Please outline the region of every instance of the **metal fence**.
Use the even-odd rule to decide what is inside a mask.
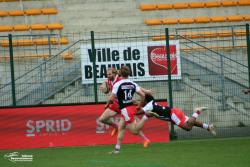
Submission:
[[[236,25],[234,26],[207,27],[180,29],[168,29],[144,31],[112,32],[102,33],[59,34],[53,34],[39,35],[39,39],[43,39],[49,42],[44,45],[39,45],[39,43],[29,44],[17,44],[17,41],[21,42],[38,39],[38,36],[4,36],[0,37],[1,44],[0,67],[1,78],[0,85],[0,106],[5,107],[11,106],[72,104],[97,103],[106,101],[106,95],[100,92],[99,87],[100,82],[105,78],[105,70],[109,67],[113,66],[119,68],[124,64],[130,66],[134,77],[133,79],[143,87],[148,89],[153,88],[156,92],[155,97],[159,100],[169,100],[173,106],[182,108],[186,115],[191,115],[195,106],[206,106],[210,109],[199,117],[200,120],[210,123],[214,123],[218,131],[218,136],[239,136],[250,135],[250,102],[249,95],[246,95],[241,91],[249,87],[249,45],[247,41],[249,32],[248,25]],[[179,50],[180,60],[177,64],[181,73],[180,78],[172,76],[171,83],[167,75],[149,76],[143,75],[157,68],[149,67],[149,51],[145,50],[137,51],[136,48],[148,48],[148,46],[165,46],[170,38],[170,47],[173,40],[179,40]],[[176,127],[175,131],[180,138],[212,137],[207,133],[197,128],[190,132],[186,132]],[[167,63],[156,59],[154,63],[166,69]],[[126,61],[124,59],[116,61],[117,57],[125,55],[127,56]],[[68,43],[60,43],[62,37],[67,39]],[[89,66],[89,74],[84,73]],[[5,44],[11,40],[13,47],[11,47],[11,43]],[[140,63],[137,58],[145,61]],[[161,59],[166,59],[165,53]],[[166,30],[168,30],[169,35],[166,34]]]

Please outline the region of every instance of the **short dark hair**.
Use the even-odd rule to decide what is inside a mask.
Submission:
[[[131,73],[131,71],[129,67],[127,66],[122,66],[120,70],[120,75],[125,78],[127,78]]]
[[[149,94],[145,94],[145,102],[147,103],[153,100],[155,100],[153,96]]]

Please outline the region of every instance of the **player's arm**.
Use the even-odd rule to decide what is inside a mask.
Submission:
[[[116,95],[113,93],[112,92],[108,98],[107,102],[105,106],[105,110],[109,105],[110,104],[112,104]]]
[[[157,118],[160,116],[156,113],[154,112],[153,111],[153,101],[148,102],[143,108],[139,108],[141,109],[137,112],[144,112],[147,116],[152,117],[153,116]]]
[[[136,92],[140,97],[140,102],[138,107],[142,107],[144,105],[145,97],[145,93],[139,88]]]
[[[151,95],[155,93],[156,92],[152,89],[146,89],[142,87],[141,86],[141,90],[146,94],[151,94]]]
[[[106,108],[110,105],[108,104],[112,104],[116,96],[118,90],[118,86],[119,85],[115,84],[112,89],[111,94],[109,96],[106,104],[105,107]]]

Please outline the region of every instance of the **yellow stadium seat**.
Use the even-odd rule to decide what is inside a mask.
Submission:
[[[194,23],[194,19],[192,18],[181,18],[178,20],[179,24],[189,24]]]
[[[14,31],[28,31],[30,28],[30,26],[25,24],[22,24],[18,25],[14,25],[13,28]]]
[[[64,37],[60,38],[51,38],[51,44],[55,45],[62,44],[60,45],[65,45],[69,43],[68,39]]]
[[[185,9],[189,8],[189,4],[187,3],[174,3],[173,6],[174,9]]]
[[[205,7],[205,3],[203,2],[190,2],[189,5],[190,8],[204,8]]]
[[[49,54],[33,54],[29,55],[14,55],[14,60],[23,59],[21,60],[26,59],[43,58],[49,58]],[[8,56],[0,56],[0,61],[6,60],[4,61],[9,60],[10,57]]]
[[[199,38],[213,38],[217,37],[217,33],[215,32],[201,32],[200,35],[201,37]]]
[[[59,23],[52,23],[47,25],[48,30],[62,30],[63,29],[63,25]]]
[[[44,15],[54,14],[57,14],[58,12],[56,8],[45,8],[41,9],[41,10]]]
[[[17,42],[17,46],[31,46],[35,44],[33,43],[32,39],[20,39],[22,40],[18,40],[14,41]]]
[[[235,36],[245,36],[246,34],[246,30],[234,30],[233,32]]]
[[[199,16],[201,17],[195,17],[194,19],[196,24],[197,23],[209,23],[210,22],[210,18],[206,16]]]
[[[8,12],[6,11],[0,11],[0,17],[4,17],[8,16]]]
[[[73,58],[73,53],[69,51],[65,52],[60,55],[64,60],[72,60]]]
[[[9,16],[23,16],[24,15],[24,11],[22,10],[11,10],[13,11],[8,11]]]
[[[231,37],[232,35],[232,31],[229,31],[225,30],[223,31],[217,32],[217,36],[220,37]]]
[[[155,41],[165,40],[165,36],[163,35],[156,35],[158,36],[154,36],[153,35],[152,40]]]
[[[25,12],[26,15],[38,15],[42,14],[42,13],[41,9],[26,9]]]
[[[14,30],[13,29],[13,27],[8,25],[1,25],[0,28],[0,32],[6,32]]]
[[[142,4],[141,3],[140,8],[142,11],[155,10],[157,9],[157,5],[155,4]]]
[[[23,39],[19,40],[14,40],[12,41],[12,45],[13,47],[22,46],[32,46],[33,44],[32,40],[30,39]],[[1,42],[1,46],[4,47],[9,47],[9,41],[8,40],[4,40],[2,41]]]
[[[36,38],[38,39],[33,39],[34,44],[37,45],[48,45],[49,43],[48,38]]]
[[[21,46],[25,46],[42,45],[48,45],[49,43],[48,38],[37,38],[35,39],[25,39],[13,40],[13,45],[14,47]],[[50,39],[52,45],[65,45],[69,43],[68,39],[64,37],[60,38],[54,38],[54,37]],[[1,40],[0,43],[1,46],[4,47],[8,47],[9,45],[9,41],[7,40]]]
[[[207,1],[209,2],[205,2],[205,7],[209,8],[216,7],[220,7],[221,5],[219,1]]]
[[[151,25],[149,26],[154,25],[162,25],[162,23],[163,23],[161,19],[147,19],[143,22],[147,25]]]
[[[163,24],[167,24],[165,25],[172,24],[177,24],[178,23],[178,19],[174,18],[167,18],[162,20]]]
[[[221,5],[225,7],[232,6],[237,6],[238,5],[238,1],[236,0],[223,0],[225,1],[221,1]]]
[[[250,21],[250,15],[243,15],[244,20],[246,21]]]
[[[240,15],[235,15],[231,16],[227,16],[227,20],[231,22],[240,21],[244,21],[244,17]]]
[[[4,47],[9,47],[9,41],[7,40],[3,40],[1,41],[0,42],[1,46]],[[17,41],[15,40],[12,41],[12,45],[13,47],[17,46]]]
[[[47,25],[43,24],[33,24],[30,26],[31,30],[46,30],[47,29]]]
[[[19,1],[21,0],[1,0],[0,2],[14,2]]]
[[[250,1],[248,0],[239,0],[238,3],[239,6],[249,6],[250,5]]]
[[[199,38],[199,34],[198,36],[196,32],[184,32],[179,34],[181,35],[179,36],[184,36],[185,38],[196,39],[194,38]]]
[[[157,9],[162,10],[166,10],[174,8],[173,7],[173,5],[171,4],[157,4]]]
[[[223,22],[227,21],[227,17],[221,16],[215,16],[210,18],[211,20],[211,22]]]

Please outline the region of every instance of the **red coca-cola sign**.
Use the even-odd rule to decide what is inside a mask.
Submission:
[[[152,75],[166,75],[168,74],[167,61],[166,50],[166,46],[148,46],[148,56],[149,70],[149,74]],[[176,47],[176,45],[170,45],[170,58],[171,74],[173,75],[177,75],[178,71],[177,66]]]

